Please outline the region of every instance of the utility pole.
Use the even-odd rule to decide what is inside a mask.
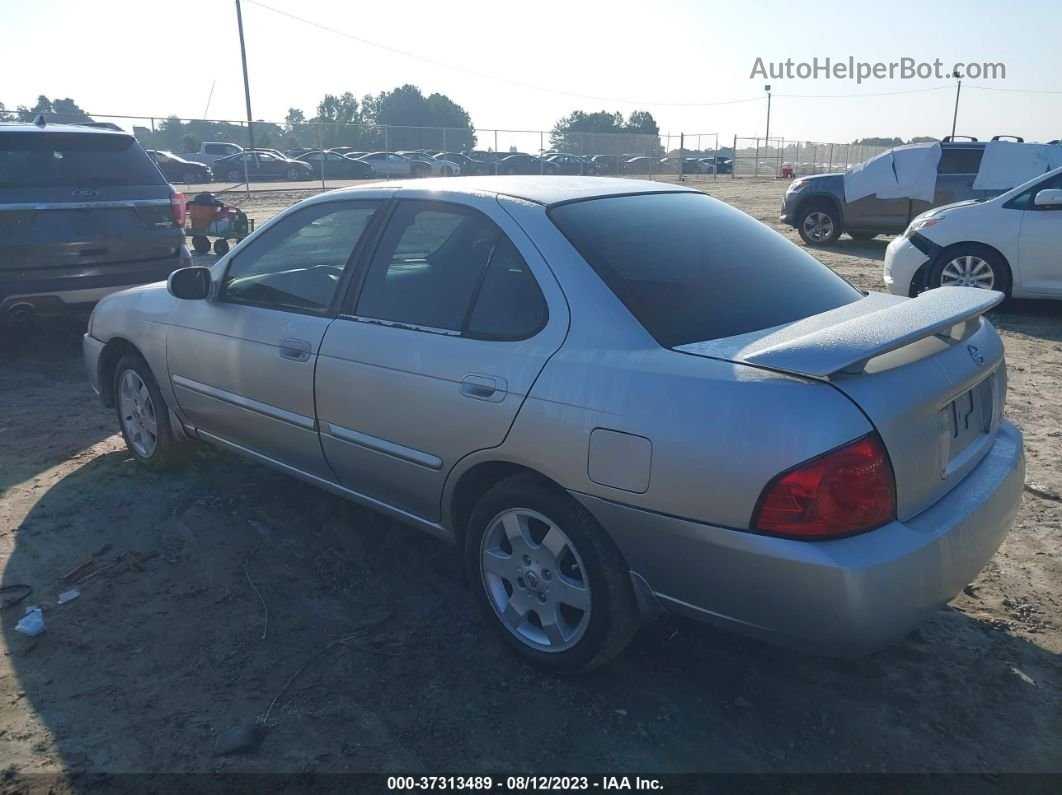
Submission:
[[[770,135],[770,125],[771,103],[771,86],[767,83],[764,88],[767,93],[767,118],[765,139],[769,141]]]
[[[252,123],[252,115],[245,44],[240,0],[235,0],[240,44],[246,106],[249,151],[254,152],[254,139]],[[247,172],[247,161],[244,157],[245,180],[249,194],[249,180]]]
[[[962,79],[960,75],[957,81],[957,85],[953,118],[953,124],[951,133],[953,140],[956,132],[957,114],[958,110]]]

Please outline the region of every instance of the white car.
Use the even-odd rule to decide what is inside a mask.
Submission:
[[[429,164],[394,152],[375,152],[361,156],[356,159],[369,163],[379,176],[391,178],[420,177],[432,176],[433,172]]]
[[[924,290],[944,286],[968,286],[999,291],[1017,298],[1062,298],[1062,169],[1055,169],[994,198],[961,202],[936,208],[916,217],[901,236],[892,241],[885,252],[884,281],[890,292],[900,295],[915,296]]]
[[[461,171],[459,164],[453,161],[444,158],[434,157],[425,153],[416,151],[404,151],[398,153],[403,156],[412,160],[424,163],[431,169],[431,176],[453,176],[460,175]]]

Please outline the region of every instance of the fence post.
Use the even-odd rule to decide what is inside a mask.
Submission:
[[[325,182],[325,171],[326,157],[323,146],[323,137],[321,129],[322,124],[316,125],[318,142],[318,147],[320,154],[320,166],[321,186],[324,191],[326,187]]]
[[[494,129],[494,174],[497,175],[498,173],[498,162],[499,158],[498,143],[498,131]]]
[[[735,133],[733,140],[732,155],[732,159],[731,178],[734,179],[736,178],[737,166],[737,137]]]

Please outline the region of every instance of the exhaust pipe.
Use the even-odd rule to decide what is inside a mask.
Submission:
[[[7,318],[14,323],[25,323],[32,319],[36,313],[36,308],[33,304],[26,302],[22,302],[11,305],[7,312]]]

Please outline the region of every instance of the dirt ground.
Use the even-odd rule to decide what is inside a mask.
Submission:
[[[781,650],[686,622],[666,620],[647,625],[623,659],[584,679],[559,679],[534,671],[506,651],[479,618],[450,546],[230,454],[202,450],[186,472],[160,477],[145,472],[126,455],[113,414],[96,403],[83,372],[78,323],[0,332],[0,555],[4,585],[29,584],[34,591],[22,604],[3,609],[0,666],[0,789],[32,788],[33,773],[390,771],[394,772],[723,771],[738,772],[1062,772],[1062,503],[1028,492],[1009,538],[978,579],[934,618],[893,647],[855,662],[829,661]],[[1062,302],[1011,302],[990,316],[1005,338],[1010,366],[1009,415],[1025,432],[1029,477],[1046,494],[1062,492]],[[863,289],[880,289],[885,241],[843,240],[819,258]],[[784,184],[720,178],[707,190],[774,226]],[[215,757],[218,732],[263,717],[274,700],[263,745],[255,754]],[[107,544],[77,600],[57,606],[62,576]],[[240,202],[260,222],[305,193],[259,193]],[[34,640],[12,631],[26,605],[44,605],[47,631]]]

